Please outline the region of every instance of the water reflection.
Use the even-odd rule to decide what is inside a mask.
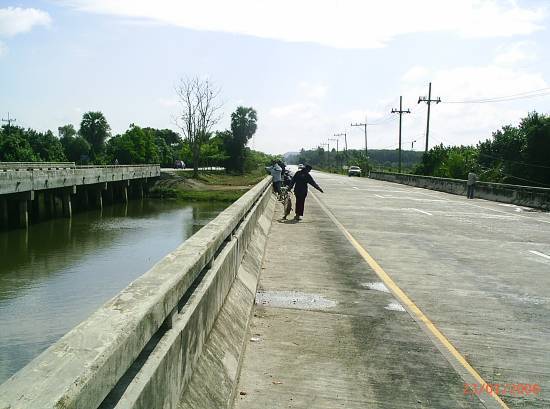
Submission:
[[[5,380],[122,289],[218,214],[224,205],[207,203],[184,205],[180,203],[155,200],[144,200],[106,207],[101,211],[91,211],[77,214],[71,219],[56,219],[30,226],[28,230],[15,230],[0,232],[0,384]]]

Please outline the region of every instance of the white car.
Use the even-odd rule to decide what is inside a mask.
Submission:
[[[348,170],[348,176],[361,176],[361,168],[357,166],[350,166]]]

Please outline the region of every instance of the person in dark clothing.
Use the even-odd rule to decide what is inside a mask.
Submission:
[[[310,174],[312,168],[310,165],[306,165],[304,168],[296,172],[293,177],[290,184],[289,189],[294,188],[294,194],[296,198],[295,213],[294,220],[298,221],[303,216],[305,201],[308,191],[308,184],[312,186],[318,190],[323,194],[323,191],[314,180]]]

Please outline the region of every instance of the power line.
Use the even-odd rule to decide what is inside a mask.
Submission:
[[[475,99],[465,100],[447,101],[443,100],[442,103],[455,104],[482,103],[503,102],[516,100],[533,98],[538,97],[550,95],[550,87],[535,90],[518,93],[504,96],[494,97],[490,97]]]
[[[506,162],[521,164],[521,165],[535,167],[539,168],[550,169],[550,166],[541,165],[518,161],[512,160],[490,155],[485,153],[480,152],[479,155]]]

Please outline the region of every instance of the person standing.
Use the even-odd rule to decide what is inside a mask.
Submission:
[[[271,174],[272,178],[273,186],[273,190],[279,195],[281,192],[281,182],[282,178],[281,176],[282,170],[280,166],[275,162],[273,162],[271,166],[265,168]]]
[[[474,197],[475,185],[477,181],[477,176],[474,172],[470,172],[468,173],[467,186],[467,198],[469,199],[473,199]]]
[[[308,164],[306,164],[303,169],[297,171],[294,175],[289,186],[289,190],[294,189],[294,194],[296,198],[295,213],[294,220],[299,221],[303,215],[304,211],[305,200],[307,196],[308,190],[308,184],[312,186],[316,189],[322,193],[324,193],[322,189],[314,180],[310,174],[312,167]]]

